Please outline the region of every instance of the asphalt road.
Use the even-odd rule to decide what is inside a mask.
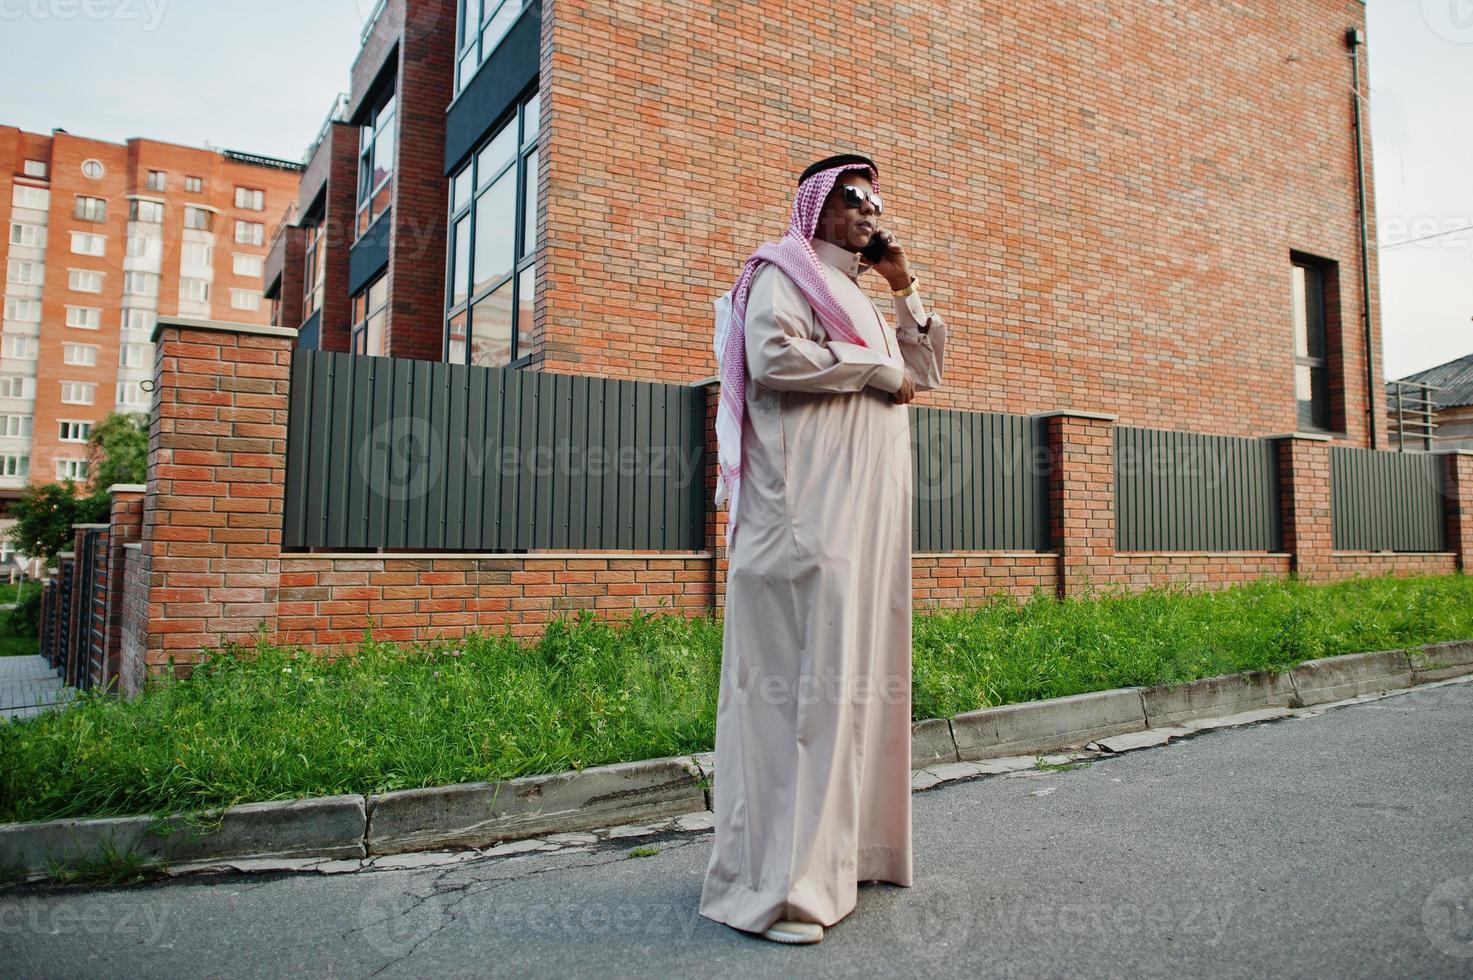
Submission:
[[[0,972],[13,977],[416,976],[703,977],[885,976],[1114,977],[1473,977],[1473,684],[1454,684],[1247,728],[1214,732],[1066,772],[1032,773],[943,785],[915,796],[916,886],[864,886],[857,909],[815,946],[783,948],[698,917],[696,906],[710,832],[414,871],[214,877],[108,890],[33,889],[0,893]],[[629,858],[630,846],[653,843],[663,849],[653,857]]]

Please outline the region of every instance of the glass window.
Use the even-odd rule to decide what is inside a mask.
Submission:
[[[264,210],[264,191],[236,186],[235,191],[235,204],[236,208],[245,210],[260,211]]]
[[[137,200],[131,200],[129,214],[129,220],[145,223],[161,223],[163,219],[163,206],[160,202]]]
[[[516,21],[524,6],[522,0],[463,0],[459,5],[459,56],[457,62],[456,92],[462,90],[474,76],[478,67],[495,51],[500,41]]]
[[[212,231],[214,214],[207,209],[198,207],[186,206],[184,210],[184,227],[191,230]]]
[[[105,237],[101,235],[73,231],[71,235],[71,253],[76,254],[94,256],[103,256],[105,249]]]
[[[76,220],[97,221],[106,221],[106,203],[104,199],[82,196],[78,195],[76,199],[74,215]]]
[[[48,175],[48,164],[44,161],[28,159],[24,161],[24,175],[45,179]]]
[[[262,245],[264,241],[264,227],[262,223],[237,220],[235,224],[235,231],[234,240],[236,244],[244,244],[258,246]]]
[[[305,265],[302,321],[306,321],[320,309],[322,302],[325,278],[325,264],[326,234],[320,218],[306,226]]]
[[[184,185],[186,192],[193,193],[200,193],[203,189],[203,182],[202,178],[195,176],[186,176],[184,179]]]
[[[105,171],[103,166],[100,161],[93,159],[89,159],[84,161],[81,167],[83,175],[90,179],[99,179],[103,176]]]
[[[148,172],[146,185],[148,190],[158,192],[162,192],[166,190],[166,174],[161,171],[151,170]]]
[[[396,121],[397,108],[395,94],[389,93],[373,113],[368,124],[362,127],[360,139],[358,206],[356,232],[359,237],[387,210],[391,199],[397,140]]]
[[[41,225],[18,222],[12,222],[10,228],[10,245],[44,248],[46,244],[46,227]]]
[[[381,275],[362,291],[353,297],[352,349],[355,353],[373,356],[383,356],[385,352],[385,330],[387,314],[387,276]]]
[[[262,294],[257,290],[231,288],[230,292],[232,309],[239,310],[254,311],[259,309]]]
[[[100,328],[101,310],[97,308],[73,306],[68,305],[66,309],[66,326],[75,328],[96,330]]]
[[[49,191],[45,188],[17,183],[13,185],[12,196],[13,207],[44,211],[49,210]]]
[[[1327,430],[1331,427],[1329,392],[1328,334],[1325,304],[1325,268],[1320,264],[1304,260],[1295,260],[1292,267],[1292,316],[1295,350],[1295,396],[1298,412],[1298,423],[1301,428]]]
[[[534,95],[521,106],[518,114],[490,136],[462,169],[452,176],[449,191],[451,207],[447,284],[446,357],[453,362],[489,365],[511,364],[531,352],[535,301],[538,194],[536,184],[537,158],[535,129],[528,130],[538,102]]]
[[[63,363],[67,365],[80,366],[93,366],[97,364],[98,349],[97,345],[87,344],[65,343],[63,347]]]

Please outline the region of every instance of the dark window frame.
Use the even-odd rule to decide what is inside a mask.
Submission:
[[[393,185],[398,170],[398,109],[396,91],[391,87],[375,99],[366,124],[360,127],[360,143],[358,153],[357,199],[355,206],[355,241],[362,238],[382,214],[388,211],[392,197]],[[372,178],[376,148],[383,139],[388,139],[393,149],[393,163],[381,180],[374,182]]]
[[[524,0],[456,0],[457,14],[454,93],[458,94],[464,89],[514,25],[528,5]],[[468,19],[467,14],[473,8],[477,14],[476,18]],[[498,22],[496,29],[491,29],[494,22]],[[474,30],[468,29],[474,22]]]
[[[535,84],[520,96],[513,111],[476,144],[465,163],[449,177],[446,253],[445,309],[442,359],[449,363],[470,364],[474,326],[470,321],[471,312],[481,302],[511,282],[511,322],[509,362],[501,366],[520,368],[530,362],[531,352],[520,350],[519,315],[524,302],[535,302],[536,276],[534,271],[531,286],[533,297],[522,297],[524,273],[535,268],[537,255],[543,243],[536,235],[537,214],[531,214],[533,239],[528,247],[528,183],[536,184],[537,174],[528,170],[532,161],[540,162],[538,147],[540,92]],[[515,172],[513,223],[513,258],[511,270],[477,291],[475,287],[475,259],[477,231],[477,204],[509,170]],[[494,173],[486,177],[479,172],[481,152],[497,140],[509,126],[517,127],[516,149],[509,161],[499,165]],[[465,301],[455,302],[456,228],[460,221],[466,220],[468,253],[465,262]],[[457,316],[465,318],[463,357],[451,360],[452,324]],[[470,190],[465,203],[457,207],[455,185],[463,178],[469,181]],[[534,210],[540,211],[544,205],[540,193],[535,195]]]
[[[385,356],[387,351],[387,334],[386,330],[388,305],[387,271],[375,277],[350,298],[351,322],[350,331],[350,351],[355,354],[371,356]],[[384,321],[379,334],[382,349],[371,353],[367,348],[368,325],[375,316],[382,316]],[[382,286],[380,306],[373,307],[369,305],[373,298],[373,289]]]
[[[325,262],[327,239],[325,217],[320,213],[300,224],[304,230],[304,239],[302,317],[303,324],[321,309],[325,287]]]
[[[1294,330],[1293,343],[1294,391],[1297,428],[1302,431],[1332,432],[1335,418],[1331,387],[1332,335],[1330,316],[1333,290],[1335,289],[1333,264],[1296,252],[1291,254],[1291,304],[1298,305],[1301,300],[1299,282],[1302,276],[1305,329],[1304,353],[1300,349],[1298,330],[1299,309],[1291,309],[1291,325]],[[1304,368],[1310,373],[1310,387],[1307,400],[1301,396],[1298,378]]]

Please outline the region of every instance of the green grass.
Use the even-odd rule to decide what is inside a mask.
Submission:
[[[336,660],[269,646],[218,654],[187,679],[155,682],[138,700],[122,701],[86,692],[70,709],[0,726],[0,821],[199,810],[249,801],[390,790],[551,772],[619,761],[709,750],[713,743],[721,641],[720,620],[643,616],[618,626],[587,616],[553,623],[534,647],[493,635],[412,647],[368,641]],[[1309,658],[1473,637],[1473,576],[1359,579],[1328,586],[1268,581],[1210,593],[1157,590],[1130,596],[1117,593],[1060,602],[1038,593],[1028,602],[1000,597],[974,610],[915,616],[913,715],[919,719],[995,705],[1118,687],[1178,681],[1247,669],[1284,669]]]
[[[11,610],[16,601],[18,592],[23,588],[28,595],[37,592],[41,589],[40,583],[23,583],[19,585],[6,582],[0,584],[0,657],[30,655],[38,652],[39,645],[37,636],[29,632],[18,632],[13,629],[10,619]]]

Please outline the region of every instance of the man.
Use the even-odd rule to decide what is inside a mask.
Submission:
[[[860,880],[912,884],[910,783],[911,663],[911,467],[907,402],[941,383],[946,327],[940,316],[926,313],[903,246],[879,224],[883,209],[876,164],[864,156],[846,154],[815,162],[801,175],[790,226],[782,242],[760,246],[718,308],[717,352],[720,374],[718,503],[728,502],[728,575],[713,784],[715,840],[701,895],[700,914],[775,941],[810,944],[853,909]],[[890,285],[898,328],[891,328],[856,280],[871,267]],[[889,244],[883,257],[872,263],[860,254],[878,235]]]

